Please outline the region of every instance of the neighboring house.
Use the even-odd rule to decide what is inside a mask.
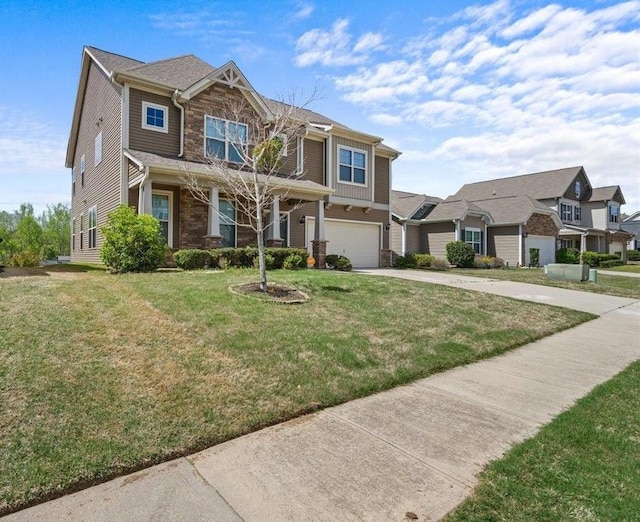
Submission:
[[[632,236],[627,243],[627,250],[636,250],[640,251],[640,211],[634,213],[622,221],[620,228]],[[612,246],[614,253],[617,246],[617,244],[613,244]]]
[[[445,244],[454,240],[464,240],[472,245],[477,254],[503,258],[511,266],[530,265],[530,248],[539,249],[539,265],[555,262],[555,253],[558,248],[571,247],[604,253],[612,251],[610,243],[626,241],[629,235],[619,227],[620,206],[625,202],[619,187],[607,187],[593,189],[582,166],[556,170],[466,184],[455,194],[433,207],[431,211],[418,221],[420,229],[420,251],[440,257],[446,257]],[[406,215],[401,218],[393,217],[399,223],[408,219]],[[626,258],[626,247],[621,254]],[[395,235],[391,242],[396,245]]]
[[[204,176],[210,172],[207,154],[227,160],[231,168],[234,163],[234,151],[219,129],[246,129],[255,118],[239,121],[225,120],[224,106],[230,100],[245,100],[266,125],[279,103],[258,94],[232,61],[217,69],[192,55],[147,63],[90,47],[83,50],[81,71],[65,165],[72,169],[72,221],[71,256],[73,261],[99,262],[99,252],[103,239],[100,229],[105,223],[107,214],[122,204],[133,206],[140,213],[151,214],[159,219],[164,237],[170,249],[255,245],[255,235],[250,229],[232,224],[243,219],[240,212],[213,181],[208,183],[209,206],[194,198],[183,178],[185,172]],[[322,265],[325,254],[342,254],[350,257],[354,266],[387,266],[390,261],[390,203],[391,163],[400,153],[382,144],[381,138],[353,130],[315,112],[304,110],[305,137],[286,143],[287,157],[278,184],[282,194],[270,208],[266,244],[308,248]],[[293,178],[285,176],[298,168],[304,176]]]

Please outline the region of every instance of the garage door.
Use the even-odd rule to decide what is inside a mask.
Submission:
[[[525,265],[528,266],[530,262],[529,248],[539,248],[539,264],[541,267],[550,263],[555,263],[555,245],[556,241],[554,237],[530,235],[525,239]]]
[[[328,242],[327,247],[327,254],[333,254],[344,255],[350,259],[354,267],[364,268],[379,267],[380,239],[380,224],[344,222],[325,219],[325,238]],[[311,242],[314,237],[315,218],[307,218],[306,231],[307,250],[312,251],[312,246]]]

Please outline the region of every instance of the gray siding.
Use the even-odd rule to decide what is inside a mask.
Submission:
[[[406,249],[407,253],[421,253],[420,234],[420,226],[416,225],[407,225],[406,230],[407,234],[406,241]]]
[[[337,136],[333,136],[332,164],[330,170],[331,174],[336,196],[372,201],[373,200],[372,177],[372,146],[364,143]],[[366,178],[367,186],[362,186],[342,183],[338,182],[338,169],[339,161],[338,150],[339,144],[349,148],[361,150],[367,153]]]
[[[375,195],[375,203],[389,204],[390,180],[390,169],[391,159],[377,156],[375,158],[375,185],[374,189]]]
[[[485,228],[485,224],[482,218],[477,217],[473,216],[468,216],[465,220],[461,222],[461,229],[465,229],[468,227],[479,229],[484,232]]]
[[[402,255],[402,225],[393,220],[391,223],[391,238],[392,244],[391,248],[396,255]]]
[[[100,262],[99,252],[103,239],[100,229],[106,222],[107,214],[116,208],[120,202],[121,136],[121,101],[119,89],[92,63],[89,70],[85,98],[79,123],[78,138],[73,165],[77,167],[77,177],[75,194],[72,198],[72,218],[76,218],[76,248],[71,253],[72,261],[96,263]],[[87,228],[88,224],[87,212],[92,206],[97,206],[97,243],[96,248],[89,249]],[[95,166],[95,137],[102,131],[102,160],[99,165]],[[83,154],[85,155],[86,167],[83,187],[81,183],[80,161]],[[84,226],[82,250],[80,248],[80,219],[81,215]]]
[[[501,227],[487,227],[487,252],[489,256],[500,257],[511,266],[516,266],[519,262],[519,249],[518,245],[519,239],[519,226],[505,226]]]
[[[453,222],[446,222],[442,223],[434,223],[422,225],[423,231],[422,239],[424,240],[423,251],[436,257],[446,259],[446,244],[454,240],[455,238],[455,228]]]
[[[131,88],[129,94],[130,105],[129,122],[129,145],[131,149],[171,156],[179,155],[180,133],[180,111],[171,103],[171,98]],[[142,128],[142,102],[148,102],[168,107],[168,133],[161,132]]]

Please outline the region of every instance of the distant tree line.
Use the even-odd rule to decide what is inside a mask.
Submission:
[[[54,259],[58,256],[70,254],[70,208],[65,204],[48,205],[45,211],[37,217],[32,204],[23,203],[17,211],[12,212],[0,211],[0,265],[17,266],[37,266],[41,260]]]

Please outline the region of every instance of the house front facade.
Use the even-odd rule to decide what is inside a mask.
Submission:
[[[147,63],[91,47],[85,47],[65,166],[72,170],[72,223],[71,256],[73,261],[100,262],[99,252],[103,239],[100,229],[105,224],[108,214],[122,203],[136,208],[139,213],[151,214],[159,220],[164,239],[171,249],[256,245],[256,234],[251,228],[242,226],[249,218],[211,173],[211,158],[227,164],[231,176],[243,174],[237,146],[251,148],[252,124],[269,125],[286,105],[259,95],[233,61],[216,68],[192,55]],[[384,145],[381,138],[353,130],[317,113],[302,109],[296,112],[300,129],[295,136],[281,136],[285,153],[279,173],[271,181],[277,193],[265,215],[267,245],[308,248],[321,266],[326,254],[342,254],[350,258],[354,266],[366,267],[385,266],[390,263],[390,194],[392,162],[400,153]],[[244,105],[243,115],[230,116],[229,107]],[[201,197],[196,197],[189,179],[197,179]],[[245,137],[241,146],[229,139],[231,135]]]
[[[621,257],[626,261],[626,242],[629,235],[619,227],[620,206],[625,203],[621,190],[617,186],[597,188],[592,187],[582,166],[466,184],[455,194],[433,206],[424,216],[393,215],[394,222],[411,224],[419,230],[418,250],[404,250],[425,252],[440,257],[446,257],[445,244],[454,240],[463,240],[472,245],[476,254],[503,258],[510,266],[530,266],[532,249],[537,249],[539,256],[538,264],[543,265],[555,262],[555,251],[560,248],[576,248],[581,251],[610,252],[620,243]],[[395,190],[391,201],[396,202]],[[395,234],[400,230],[394,226]],[[394,236],[392,243],[397,246]]]

